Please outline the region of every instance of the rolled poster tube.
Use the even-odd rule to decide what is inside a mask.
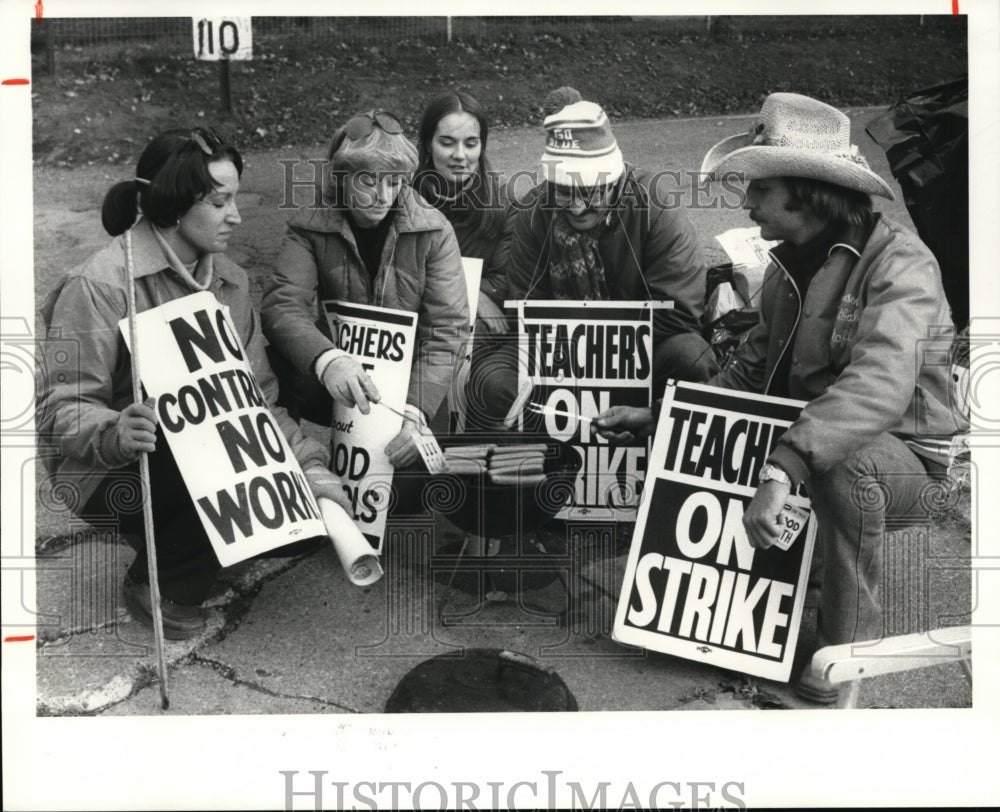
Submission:
[[[318,503],[325,526],[341,564],[349,580],[356,586],[367,586],[380,580],[384,573],[378,556],[364,537],[353,520],[341,506],[328,499],[318,499]]]

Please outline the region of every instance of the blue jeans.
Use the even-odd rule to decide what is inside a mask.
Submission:
[[[857,641],[882,639],[883,625],[879,590],[882,580],[884,533],[887,519],[897,526],[925,522],[937,488],[921,459],[900,438],[884,433],[827,472],[812,476],[806,483],[818,523],[816,554],[821,557],[822,584],[818,612],[818,643],[820,647]]]

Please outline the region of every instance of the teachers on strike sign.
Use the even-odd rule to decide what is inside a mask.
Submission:
[[[139,357],[146,360],[140,373],[147,394],[155,398],[159,422],[221,565],[226,566],[302,538],[326,534],[317,503],[288,442],[270,412],[246,358],[245,350],[224,306],[209,292],[196,292],[136,315]],[[118,324],[128,346],[132,346],[127,319]]]
[[[390,500],[394,469],[384,449],[401,430],[403,418],[398,415],[405,409],[414,354],[417,314],[389,308],[326,300],[323,305],[331,335],[338,347],[359,361],[377,387],[383,403],[396,411],[373,405],[367,416],[356,408],[334,403],[331,467],[343,482],[354,507],[355,517],[363,534],[373,548],[380,552]]]
[[[507,302],[518,307],[520,337],[519,386],[532,385],[528,411],[540,413],[545,433],[558,441],[570,443],[582,461],[572,495],[557,517],[588,520],[633,519],[645,474],[648,443],[644,440],[630,444],[610,445],[592,429],[592,419],[616,404],[647,408],[651,403],[652,373],[652,315],[655,308],[671,308],[671,303],[640,301],[528,301]]]
[[[619,641],[771,679],[788,681],[801,617],[816,528],[806,495],[792,491],[782,512],[783,532],[778,544],[766,550],[751,548],[741,519],[757,487],[759,470],[787,427],[796,419],[803,404],[799,401],[741,393],[695,384],[676,384],[666,388],[612,634]]]

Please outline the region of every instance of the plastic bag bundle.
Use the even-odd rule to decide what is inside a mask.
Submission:
[[[867,125],[866,132],[886,153],[890,169],[903,191],[905,204],[921,238],[934,254],[941,268],[943,285],[958,331],[969,323],[969,246],[968,233],[969,211],[968,160],[968,79],[963,77],[915,92],[901,99]]]
[[[731,364],[737,350],[750,328],[756,324],[759,318],[758,310],[750,306],[750,297],[740,290],[746,288],[746,279],[740,275],[741,268],[735,268],[731,262],[708,268],[706,279],[706,307],[704,317],[708,341],[722,370]]]

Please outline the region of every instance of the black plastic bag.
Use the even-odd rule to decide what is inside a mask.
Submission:
[[[892,173],[902,188],[905,203],[920,237],[936,257],[941,269],[944,288],[958,331],[962,330],[969,321],[969,245],[968,122],[968,76],[914,92],[902,98],[867,125],[866,132],[885,151]]]
[[[730,285],[740,306],[722,314],[705,325],[704,334],[712,349],[721,370],[725,370],[733,363],[737,349],[746,338],[748,332],[759,321],[759,312],[748,303],[738,291],[732,263],[724,263],[708,268],[706,275],[706,290],[705,303],[708,308],[715,290],[721,285]],[[708,319],[708,309],[704,317]]]

